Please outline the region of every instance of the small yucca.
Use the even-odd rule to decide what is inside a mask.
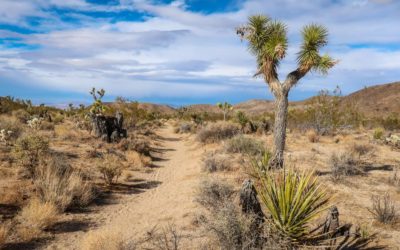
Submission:
[[[306,240],[309,235],[309,230],[308,226],[311,220],[327,208],[327,204],[329,199],[326,192],[318,184],[316,178],[313,177],[313,172],[305,172],[299,173],[289,169],[287,172],[282,171],[277,174],[269,172],[259,174],[261,183],[258,191],[264,204],[270,213],[272,222],[278,231],[284,236],[294,241],[299,242]]]

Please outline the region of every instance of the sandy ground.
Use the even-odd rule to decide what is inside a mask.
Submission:
[[[82,219],[86,220],[95,225],[94,229],[90,227],[83,231],[60,233],[45,249],[79,249],[79,244],[89,230],[109,230],[117,232],[127,239],[135,241],[143,238],[148,231],[155,227],[162,228],[172,224],[182,237],[180,246],[184,249],[190,249],[194,242],[193,227],[193,222],[198,205],[194,201],[194,196],[201,174],[200,166],[202,151],[200,147],[194,144],[192,139],[187,135],[180,135],[173,132],[172,126],[168,125],[160,129],[157,133],[160,137],[159,141],[161,146],[158,150],[157,158],[153,170],[148,174],[139,173],[140,177],[134,171],[131,181],[136,191],[124,192],[114,204],[109,204],[99,208],[97,212],[84,215]],[[124,185],[128,190],[130,185]]]
[[[201,171],[202,157],[205,151],[213,151],[222,147],[223,143],[208,145],[199,145],[195,140],[195,135],[181,134],[174,133],[172,125],[168,123],[156,131],[158,138],[153,144],[155,153],[154,167],[130,168],[128,172],[132,176],[128,178],[122,177],[117,184],[113,185],[111,197],[101,197],[88,211],[65,214],[61,220],[59,228],[54,230],[54,236],[37,249],[80,249],[81,242],[92,232],[116,232],[128,241],[140,242],[147,237],[147,233],[156,228],[161,229],[168,225],[174,225],[178,233],[183,236],[180,243],[180,249],[199,249],[208,238],[201,236],[201,231],[196,225],[196,218],[203,209],[194,200],[199,183],[203,178],[212,176],[228,180],[238,188],[246,176],[244,169],[245,164],[231,156],[235,164],[232,171],[214,173],[208,174]],[[400,225],[382,225],[376,222],[368,211],[371,206],[371,195],[379,195],[388,192],[397,203],[400,199],[399,187],[388,184],[388,179],[393,177],[395,173],[400,171],[400,151],[392,149],[386,145],[375,144],[371,139],[370,132],[365,132],[333,137],[322,137],[319,143],[310,143],[305,135],[294,133],[288,133],[286,156],[286,163],[300,169],[312,169],[317,170],[321,173],[319,178],[332,196],[332,203],[338,207],[341,215],[341,223],[351,223],[355,226],[360,225],[366,226],[371,234],[378,234],[377,240],[371,243],[371,247],[384,246],[384,249],[400,249]],[[369,144],[374,147],[374,156],[366,160],[369,166],[367,173],[362,176],[349,176],[338,182],[333,182],[330,177],[330,170],[328,164],[330,155],[334,152],[347,151],[355,142]],[[257,139],[265,142],[268,149],[272,144],[272,135],[264,136],[252,135]],[[84,152],[83,147],[88,145],[79,145],[80,151]],[[65,147],[56,150],[66,151]],[[69,146],[69,150],[78,150]],[[80,157],[78,163],[83,163]],[[323,214],[321,220],[325,219]]]

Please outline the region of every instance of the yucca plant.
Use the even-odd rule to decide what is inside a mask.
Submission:
[[[287,171],[281,171],[276,174],[269,172],[260,173],[259,176],[261,184],[258,189],[261,199],[271,216],[271,222],[282,235],[292,241],[299,243],[304,242],[311,238],[309,228],[309,222],[327,208],[329,198],[326,192],[317,182],[316,178],[313,177],[313,172],[305,172],[299,173],[292,170]]]

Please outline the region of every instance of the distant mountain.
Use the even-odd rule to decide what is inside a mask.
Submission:
[[[267,100],[254,99],[239,103],[235,105],[234,104],[234,109],[238,111],[242,111],[251,115],[256,115],[268,112],[273,112],[274,108],[274,101],[268,100]]]
[[[400,82],[396,82],[387,84],[371,86],[358,91],[344,97],[343,98],[343,104],[347,104],[351,103],[355,105],[361,112],[370,117],[379,116],[386,116],[392,113],[400,114]]]
[[[139,105],[138,107],[147,111],[152,112],[158,112],[164,114],[173,114],[176,110],[172,107],[168,105],[157,104],[149,103],[139,103]]]
[[[341,105],[345,106],[350,104],[355,106],[365,115],[369,117],[382,116],[386,116],[392,113],[400,114],[400,82],[395,82],[386,84],[371,86],[355,92],[341,98]],[[234,105],[234,110],[246,112],[250,115],[260,115],[267,112],[269,113],[274,111],[274,100],[267,100],[253,99],[243,102]],[[149,103],[139,103],[139,107],[150,112],[159,112],[165,114],[171,114],[176,113],[177,109],[168,105]],[[220,112],[216,105],[210,104],[195,104],[186,106],[191,112],[204,112],[213,113]],[[315,96],[302,101],[289,102],[290,107],[303,109]],[[49,106],[61,108],[66,108],[66,104],[53,104]],[[2,99],[6,100],[6,97],[0,97],[0,105]],[[104,103],[107,105],[113,104],[109,102]]]
[[[348,95],[341,98],[341,105],[345,106],[349,104],[356,106],[360,112],[369,117],[382,116],[386,116],[392,113],[400,114],[400,81],[392,83],[368,87]],[[269,100],[251,100],[234,105],[235,110],[240,110],[253,115],[258,115],[267,112],[273,112],[274,108],[274,102]],[[302,101],[290,102],[290,107],[299,108],[304,108],[315,96]]]

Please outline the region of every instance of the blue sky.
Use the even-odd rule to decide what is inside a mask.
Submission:
[[[291,100],[300,100],[315,94],[322,89],[333,89],[338,84],[345,94],[372,85],[400,80],[400,0],[250,0],[245,1],[233,0],[19,0],[0,0],[0,96],[7,95],[31,99],[37,103],[47,103],[90,102],[88,91],[93,87],[106,89],[107,101],[119,96],[137,100],[177,105],[193,103],[213,103],[226,100],[234,103],[254,98],[267,99],[272,98],[263,80],[251,78],[255,71],[255,61],[235,33],[235,27],[244,23],[250,14],[265,14],[284,21],[288,25],[290,42],[289,53],[279,70],[282,79],[296,67],[295,60],[300,41],[299,32],[304,25],[314,22],[324,24],[330,30],[330,43],[324,50],[341,62],[326,77],[310,73],[290,94]]]

